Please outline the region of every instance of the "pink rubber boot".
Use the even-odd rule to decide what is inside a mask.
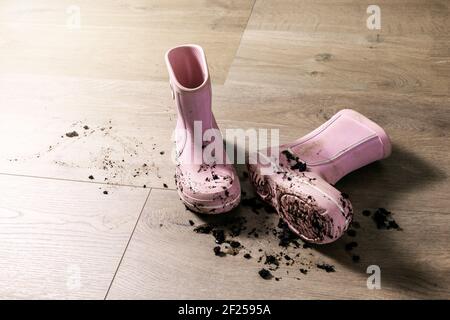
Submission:
[[[348,173],[377,160],[388,157],[391,152],[391,146],[389,138],[382,128],[356,111],[347,109],[339,112],[325,123],[309,134],[292,143],[286,144],[279,147],[279,155],[275,155],[275,161],[271,161],[269,165],[262,165],[268,162],[260,159],[268,160],[269,150],[258,151],[259,160],[255,161],[256,155],[250,156],[254,164],[248,164],[250,176],[258,194],[264,200],[270,203],[293,231],[306,241],[316,243],[329,243],[338,239],[347,229],[352,220],[352,207],[347,196],[331,186]]]
[[[169,50],[166,54],[165,58],[169,74],[169,79],[172,92],[178,111],[178,116],[176,130],[176,141],[177,161],[175,178],[179,195],[188,208],[199,213],[220,213],[229,211],[239,204],[241,191],[238,177],[233,167],[229,162],[223,146],[222,138],[211,109],[211,86],[208,68],[204,51],[199,45],[183,45]],[[215,139],[209,139],[213,142],[204,142],[202,136],[212,132]],[[202,151],[213,149],[206,162]],[[211,149],[212,144],[217,147]]]

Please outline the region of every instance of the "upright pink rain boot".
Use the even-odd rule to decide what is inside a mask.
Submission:
[[[347,229],[352,219],[352,207],[348,197],[333,187],[336,182],[348,173],[377,160],[388,157],[392,151],[390,141],[384,130],[378,125],[356,111],[346,109],[339,112],[325,123],[309,134],[292,143],[286,144],[279,147],[278,161],[271,161],[269,170],[261,159],[267,159],[268,150],[258,151],[259,160],[255,161],[256,155],[251,156],[255,164],[248,164],[250,176],[258,194],[264,200],[270,203],[293,231],[306,241],[316,243],[329,243],[338,239]]]
[[[205,162],[202,151],[208,148],[208,143],[203,142],[202,137],[204,133],[213,131],[217,134],[214,143],[223,147],[222,138],[211,109],[211,86],[208,68],[205,55],[203,49],[197,45],[183,45],[171,49],[167,52],[165,58],[169,74],[169,79],[172,92],[178,111],[178,116],[176,128],[176,143],[177,161],[175,178],[179,195],[188,208],[199,213],[220,213],[229,211],[239,204],[241,191],[238,177],[233,167],[230,163],[224,150],[220,150],[219,154],[214,154],[214,160]]]

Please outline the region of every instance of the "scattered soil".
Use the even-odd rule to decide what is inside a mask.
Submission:
[[[272,208],[268,208],[259,198],[249,197],[242,200],[243,206],[249,207],[249,212],[254,212],[258,217],[230,216],[222,215],[211,219],[211,221],[197,226],[190,223],[195,233],[210,235],[214,244],[213,249],[214,255],[219,257],[234,256],[239,256],[246,260],[255,259],[255,263],[257,263],[263,268],[258,273],[264,279],[268,280],[273,279],[277,282],[282,280],[281,274],[290,272],[285,268],[296,265],[300,276],[291,276],[291,278],[300,280],[303,276],[307,275],[309,270],[316,267],[313,251],[310,250],[313,246],[302,241],[297,235],[292,232],[284,221],[278,218],[278,223],[273,225],[273,215],[275,212]],[[251,249],[245,246],[245,239],[257,239],[262,238],[262,242],[263,247]],[[277,243],[280,250],[271,251],[265,250],[265,245],[263,244],[266,240]],[[277,275],[273,274],[275,271]]]
[[[273,277],[272,273],[268,270],[264,268],[263,268],[258,272],[260,276],[260,277],[266,280],[269,280],[273,278]]]
[[[336,272],[335,266],[321,261],[316,261],[321,257],[316,257],[316,253],[313,249],[316,245],[305,242],[292,232],[282,218],[278,218],[278,223],[273,225],[275,210],[256,197],[247,197],[245,192],[241,201],[243,207],[248,207],[248,214],[255,213],[257,217],[251,215],[247,217],[243,216],[223,216],[214,222],[209,222],[194,228],[195,233],[207,234],[211,235],[214,242],[214,253],[220,257],[233,256],[239,256],[246,260],[253,259],[260,267],[257,272],[263,279],[279,281],[283,279],[282,274],[289,275],[289,279],[295,279],[300,280],[314,270],[320,270],[330,273]],[[346,232],[347,241],[343,246],[343,250],[348,254],[349,260],[355,263],[360,263],[361,259],[359,253],[355,252],[358,247],[356,239],[358,235],[357,229],[361,228],[361,224],[354,220],[350,229]],[[394,229],[398,226],[392,218],[391,213],[384,209],[379,209],[374,213],[364,209],[363,215],[372,217],[382,229]],[[252,247],[251,249],[246,247],[246,239],[258,239],[255,243],[261,247]],[[277,243],[279,250],[275,249],[272,244],[268,246],[266,241],[270,243]],[[343,198],[349,197],[344,193]],[[296,269],[298,274],[293,273]]]
[[[333,265],[322,263],[324,264],[317,264],[317,267],[320,269],[324,270],[328,273],[333,272],[335,272],[335,267]]]
[[[307,167],[306,163],[302,161],[295,155],[288,150],[285,150],[281,152],[286,158],[288,161],[291,170],[297,170],[301,172],[302,172],[306,171]]]
[[[213,226],[206,224],[198,226],[194,230],[194,232],[205,234],[209,234],[213,229]]]
[[[353,242],[348,243],[345,245],[345,249],[346,251],[350,251],[357,247],[358,245],[358,243],[353,241]]]
[[[352,229],[348,229],[350,230],[347,230],[347,235],[351,237],[355,237],[356,235],[356,231]]]
[[[364,216],[370,216],[371,215],[371,211],[369,210],[363,210],[362,213]]]
[[[70,138],[76,137],[80,135],[75,131],[71,131],[73,132],[67,132],[65,135]]]
[[[239,256],[247,260],[254,259],[262,268],[257,272],[265,280],[275,279],[277,282],[283,279],[277,274],[285,272],[287,274],[294,269],[285,270],[285,266],[296,266],[300,276],[305,276],[313,269],[319,269],[331,273],[336,271],[334,266],[326,263],[317,263],[313,249],[314,245],[304,242],[295,234],[291,232],[285,221],[279,218],[277,226],[268,222],[273,220],[270,215],[276,214],[276,210],[256,197],[248,197],[246,192],[242,191],[242,206],[249,208],[255,215],[259,215],[257,219],[258,223],[251,223],[243,216],[230,216],[225,219],[196,226],[193,220],[188,221],[195,233],[211,235],[214,240],[213,252],[216,257]],[[111,148],[103,148],[102,169],[109,173],[103,180],[111,184],[111,179],[119,177],[130,170],[126,159],[139,156],[138,149],[143,143],[136,140],[136,144],[128,148],[124,148],[126,154],[118,159],[115,150]],[[362,215],[373,219],[378,229],[389,229],[402,230],[393,218],[392,213],[382,207],[373,212],[369,210],[363,210]],[[245,241],[239,241],[244,238],[262,238],[256,242],[263,241],[277,241],[279,250],[275,252],[266,250],[266,245],[260,244],[264,247],[251,250],[246,248]],[[110,120],[108,125],[91,128],[87,125],[83,125],[78,122],[76,129],[80,132],[82,137],[86,137],[96,131],[106,136],[111,134],[112,125]],[[307,170],[306,164],[286,149],[282,153],[286,158],[287,162],[291,169],[301,172]],[[156,171],[156,175],[159,179],[159,168],[152,163],[144,163],[133,168],[133,177],[147,175],[152,171]],[[359,246],[356,241],[347,242],[344,248],[353,262],[357,263],[361,260],[359,255],[352,252]],[[356,238],[357,234],[356,229],[360,229],[361,225],[357,221],[353,221],[351,227],[346,233],[348,237]],[[81,136],[76,130],[65,133],[70,138]],[[249,173],[244,170],[242,174],[245,180],[249,178]],[[214,173],[210,177],[214,180],[220,179],[218,175]],[[348,194],[342,193],[342,199],[348,199]],[[48,152],[53,151],[57,145],[49,147]],[[157,150],[156,144],[152,144],[152,150]],[[324,56],[322,61],[326,61],[330,57]],[[164,155],[166,151],[159,151],[159,155]],[[94,176],[90,174],[89,179],[94,181]],[[167,189],[168,185],[163,182],[163,187]],[[104,189],[103,194],[107,195],[108,191]],[[299,280],[302,278],[290,276]]]
[[[402,230],[395,220],[393,219],[392,214],[391,212],[383,208],[378,208],[374,213],[372,217],[372,218],[376,225],[378,229],[391,229]]]
[[[224,257],[226,255],[225,253],[221,251],[221,247],[219,246],[215,246],[213,250],[215,255],[220,257]]]
[[[220,230],[221,229],[217,230],[213,230],[213,232],[212,233],[215,239],[215,241],[217,244],[221,244],[225,242],[225,235],[224,230]]]

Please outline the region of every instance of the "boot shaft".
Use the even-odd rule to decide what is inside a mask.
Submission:
[[[308,170],[316,173],[323,177],[328,183],[334,184],[344,176],[353,171],[375,161],[383,159],[389,156],[391,152],[391,146],[389,138],[383,129],[375,123],[357,112],[352,110],[341,110],[329,120],[309,134],[288,145],[288,150],[298,157],[302,161],[306,162]]]
[[[203,49],[196,45],[183,45],[169,50],[166,55],[166,63],[169,73],[169,80],[173,97],[176,103],[178,114],[177,129],[187,130],[189,134],[193,134],[194,126],[194,122],[198,121],[202,123],[203,132],[213,127],[211,104],[211,85],[206,58]]]

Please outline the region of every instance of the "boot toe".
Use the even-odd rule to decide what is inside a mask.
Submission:
[[[208,213],[210,214],[228,212],[239,204],[240,196],[240,188],[239,181],[233,167],[226,165],[217,166],[206,168],[202,165],[195,170],[183,168],[183,173],[178,175],[177,185],[180,196],[185,204],[192,210],[201,213]]]

